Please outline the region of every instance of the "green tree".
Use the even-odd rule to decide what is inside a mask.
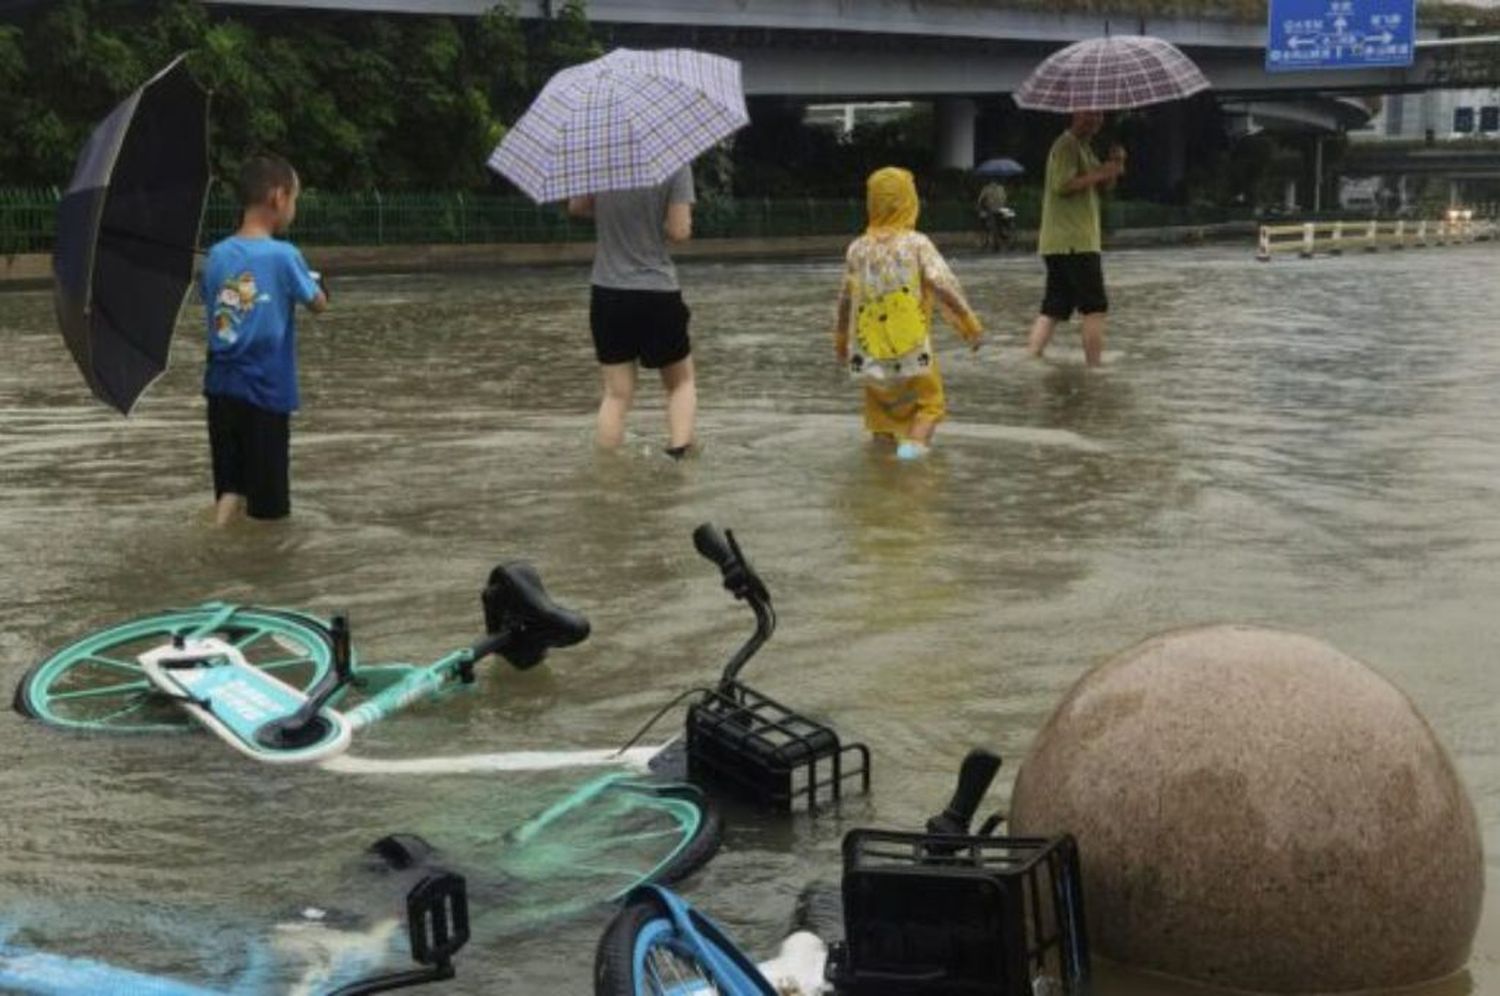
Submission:
[[[587,6],[585,0],[564,0],[563,4],[544,25],[540,50],[533,66],[538,76],[535,81],[538,88],[555,73],[561,69],[597,58],[604,52],[587,19]]]
[[[555,68],[599,54],[581,2],[570,0],[554,20],[527,32],[510,0],[477,18],[382,16],[321,11],[228,12],[188,0],[56,0],[0,23],[0,90],[7,94],[0,116],[8,141],[0,147],[0,185],[64,184],[88,131],[117,102],[178,53],[186,53],[192,74],[211,92],[211,148],[215,174],[232,178],[244,156],[259,149],[280,152],[296,163],[309,186],[341,189],[482,187],[494,182],[483,165],[490,150]]]

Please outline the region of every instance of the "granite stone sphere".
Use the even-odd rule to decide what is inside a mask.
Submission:
[[[1368,667],[1314,638],[1254,627],[1222,625],[1174,632],[1144,642],[1096,667],[1073,687],[1046,724],[1018,775],[1010,806],[1013,834],[1072,833],[1080,846],[1091,943],[1096,952],[1120,962],[1226,987],[1277,993],[1335,992],[1406,985],[1437,978],[1464,967],[1480,916],[1483,888],[1482,846],[1473,808],[1445,751],[1408,697]]]

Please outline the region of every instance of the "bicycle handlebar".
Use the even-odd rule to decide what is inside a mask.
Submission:
[[[967,833],[982,798],[992,783],[1002,763],[1000,757],[982,748],[972,749],[962,763],[956,788],[950,801],[941,813],[931,818],[927,824],[927,833],[961,835]]]
[[[719,567],[726,575],[732,570],[736,558],[723,533],[710,523],[702,523],[693,532],[694,545],[699,554]]]
[[[710,523],[703,523],[694,530],[693,539],[696,550],[720,569],[725,587],[738,599],[751,601],[752,605],[763,604],[768,606],[771,600],[769,592],[743,553],[732,530],[721,531]]]
[[[720,680],[721,689],[735,682],[738,673],[771,635],[775,627],[775,615],[768,590],[743,553],[732,530],[721,531],[711,523],[702,523],[693,531],[693,542],[698,553],[718,567],[722,575],[723,585],[737,600],[746,601],[755,613],[757,630],[726,664]]]

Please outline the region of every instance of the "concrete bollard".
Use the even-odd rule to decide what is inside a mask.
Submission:
[[[1220,625],[1177,631],[1144,642],[1097,666],[1074,685],[1041,730],[1018,774],[1011,805],[1012,831],[1023,836],[1073,833],[1081,856],[1091,945],[1114,960],[1237,990],[1270,993],[1324,993],[1404,987],[1451,974],[1466,964],[1481,912],[1485,868],[1476,813],[1448,755],[1409,698],[1366,665],[1311,637],[1256,627]]]

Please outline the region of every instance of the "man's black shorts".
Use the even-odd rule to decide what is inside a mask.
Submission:
[[[679,291],[626,290],[593,285],[592,290],[590,316],[591,328],[598,361],[602,364],[616,364],[639,361],[643,367],[654,369],[671,365],[687,357],[691,350],[688,332],[690,313]]]
[[[1041,311],[1043,315],[1061,321],[1069,320],[1075,310],[1084,315],[1108,312],[1108,301],[1103,281],[1101,255],[1093,252],[1080,253],[1052,254],[1043,256],[1046,269],[1046,286]]]
[[[248,516],[259,519],[276,519],[289,515],[289,415],[266,410],[237,398],[208,394],[208,422],[216,500],[226,492],[245,496]]]

